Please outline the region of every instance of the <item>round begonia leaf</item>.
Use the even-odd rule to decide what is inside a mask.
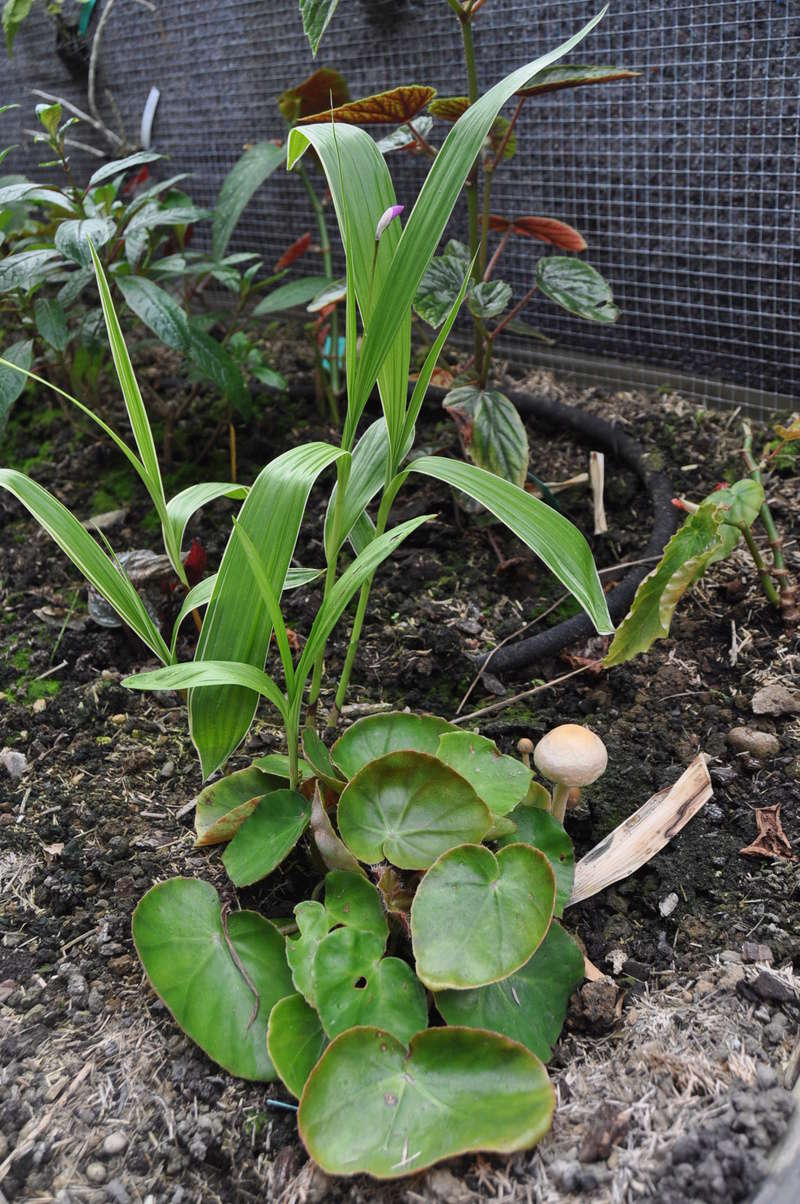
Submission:
[[[266,1051],[267,1020],[275,1003],[294,992],[282,935],[272,923],[252,911],[239,911],[229,914],[225,923],[216,890],[200,880],[179,878],[155,886],[145,894],[134,912],[132,928],[135,946],[150,983],[185,1033],[201,1047],[207,1055],[234,1075],[247,1079],[270,1081],[276,1073]],[[257,1001],[247,977],[256,989]]]
[[[371,865],[386,860],[401,869],[423,869],[431,865],[442,852],[457,845],[481,840],[491,825],[491,813],[466,780],[436,758],[424,753],[401,750],[369,762],[350,782],[340,797],[338,809],[338,827],[345,844],[358,859]]]
[[[296,937],[290,937],[286,943],[286,958],[291,971],[294,986],[310,1005],[316,1006],[316,998],[313,975],[313,964],[318,946],[330,930],[330,919],[324,905],[314,900],[304,900],[293,909],[299,933]]]
[[[436,1006],[447,1023],[498,1032],[523,1044],[545,1062],[550,1058],[565,1019],[569,997],[584,978],[584,959],[579,947],[558,923],[554,921],[540,947],[523,967],[502,981],[471,990],[447,990],[435,994]]]
[[[315,1010],[308,1005],[301,995],[295,994],[281,1000],[273,1007],[269,1017],[267,1040],[268,1053],[277,1073],[289,1091],[299,1099],[308,1077],[328,1044],[327,1039]]]
[[[295,846],[308,825],[311,813],[311,802],[296,791],[282,790],[274,791],[260,799],[254,811],[243,823],[223,854],[222,861],[231,880],[237,887],[246,886],[258,881],[270,874]]]
[[[496,854],[480,845],[463,845],[443,854],[431,867],[418,888],[411,909],[411,933],[417,974],[424,984],[434,990],[449,988],[461,990],[496,982],[511,975],[528,961],[546,934],[552,918],[555,899],[555,879],[544,853],[525,844],[513,843]]]
[[[427,1025],[427,999],[422,985],[406,962],[394,957],[382,958],[384,942],[371,934],[348,928],[339,928],[329,934],[318,946],[314,963],[314,976],[317,1009],[327,1035],[332,1038],[347,1029],[362,1025],[374,1025],[390,1033],[399,1040],[407,1041]]]
[[[202,790],[198,796],[195,812],[196,848],[231,840],[241,825],[255,809],[260,799],[265,795],[284,786],[284,782],[279,778],[251,766],[223,777]]]
[[[475,1151],[508,1153],[534,1145],[549,1130],[555,1105],[554,1092],[542,1063],[521,1045],[496,1034],[463,1028],[433,1028],[418,1033],[407,1047],[387,1033],[375,1028],[364,1027],[348,1030],[332,1042],[309,1077],[302,1095],[298,1116],[299,1132],[310,1155],[327,1173],[342,1175],[366,1173],[378,1178],[393,1178],[417,1172],[444,1158]]]
[[[555,916],[560,918],[571,897],[574,875],[574,849],[571,839],[560,822],[549,812],[530,806],[521,805],[508,817],[516,824],[516,834],[498,839],[498,846],[503,847],[511,843],[524,843],[540,850],[547,858],[552,868],[556,884]]]
[[[388,934],[388,923],[383,908],[379,891],[373,884],[359,874],[347,871],[333,870],[325,876],[325,907],[330,920],[330,925],[339,924],[380,937],[382,953]]]
[[[448,731],[460,731],[457,727],[436,716],[412,714],[401,712],[391,712],[384,714],[368,716],[356,722],[336,741],[331,750],[331,760],[350,779],[368,763],[391,752],[409,750],[435,754],[440,736]]]
[[[506,815],[526,797],[532,780],[532,773],[521,761],[501,753],[494,742],[487,738],[470,732],[459,732],[444,734],[440,739],[436,756],[465,778],[495,815]]]

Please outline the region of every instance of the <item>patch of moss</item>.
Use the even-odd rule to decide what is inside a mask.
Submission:
[[[129,504],[133,500],[135,485],[135,478],[131,468],[127,463],[108,470],[103,476],[100,484],[92,495],[91,504],[92,513],[103,513]]]

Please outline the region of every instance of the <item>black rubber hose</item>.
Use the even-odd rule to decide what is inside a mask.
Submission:
[[[549,398],[505,391],[505,395],[513,402],[522,417],[572,432],[591,445],[592,450],[600,450],[630,468],[640,479],[653,508],[654,520],[649,541],[638,559],[659,557],[678,524],[679,516],[672,504],[673,490],[670,480],[664,473],[650,471],[641,445],[618,426],[598,416]],[[525,668],[543,658],[553,656],[566,646],[593,634],[595,629],[587,615],[581,613],[538,634],[501,647],[488,655],[481,665],[497,675]],[[631,568],[619,585],[607,595],[609,611],[615,625],[627,613],[638,586],[655,564],[649,563]],[[446,397],[446,390],[430,388],[427,396],[434,400]]]

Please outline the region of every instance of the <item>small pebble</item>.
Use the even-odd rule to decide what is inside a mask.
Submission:
[[[780,743],[776,736],[769,733],[745,727],[735,727],[728,732],[727,741],[730,747],[737,753],[746,753],[758,760],[767,760],[777,755],[780,750]]]
[[[770,963],[773,961],[773,956],[772,951],[768,945],[762,944],[755,942],[744,942],[741,949],[742,959],[745,963],[755,963],[759,962]]]
[[[107,1175],[106,1169],[101,1162],[92,1161],[88,1165],[85,1172],[86,1176],[90,1183],[97,1184],[101,1184],[105,1183]]]
[[[27,771],[28,767],[28,763],[24,754],[6,747],[0,751],[0,768],[3,768],[13,781],[18,781]]]
[[[786,687],[777,683],[764,686],[758,690],[753,697],[751,706],[754,714],[763,714],[778,715],[800,713],[800,694],[794,693]]]
[[[110,1181],[106,1188],[108,1199],[116,1204],[129,1204],[130,1196],[124,1185],[120,1179],[117,1178]]]
[[[175,766],[172,760],[165,761],[160,770],[160,774],[163,778],[167,779],[173,776],[175,771]]]
[[[119,1131],[115,1131],[108,1135],[103,1142],[102,1147],[102,1154],[107,1157],[114,1157],[119,1155],[127,1148],[128,1140],[125,1134]]]
[[[659,911],[662,917],[668,917],[674,912],[678,905],[679,899],[677,893],[672,892],[659,902]]]

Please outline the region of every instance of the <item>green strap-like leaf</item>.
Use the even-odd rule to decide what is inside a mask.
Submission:
[[[131,689],[163,691],[235,686],[267,698],[285,719],[286,713],[286,700],[274,680],[262,670],[250,665],[237,662],[215,661],[206,661],[199,663],[195,661],[168,665],[164,668],[133,675],[124,679],[122,684]]]
[[[247,496],[247,487],[227,482],[206,482],[186,488],[171,498],[167,504],[166,510],[175,546],[181,548],[186,527],[191,517],[200,509],[211,502],[222,497],[241,501]]]
[[[393,221],[384,231],[378,245],[375,238],[378,221],[387,209],[396,203],[394,188],[384,159],[367,133],[358,127],[328,123],[294,129],[290,132],[288,165],[293,167],[310,144],[317,151],[326,174],[347,254],[347,264],[364,327],[369,331],[377,298],[387,279],[400,236],[399,222]],[[367,391],[350,391],[343,438],[344,446],[351,446],[357,426],[373,384],[377,379],[393,450],[397,446],[405,410],[410,349],[410,306],[405,313],[398,313],[382,357]],[[348,350],[356,348],[349,334]]]
[[[75,517],[51,494],[31,479],[13,469],[0,469],[0,486],[6,489],[20,501],[61,548],[81,573],[113,608],[120,617],[165,664],[170,661],[170,652],[128,577],[106,556],[92,537]]]
[[[105,181],[131,169],[154,161],[164,157],[155,152],[145,151],[140,151],[121,159],[112,161],[95,171],[89,180],[86,191],[90,191]]]
[[[323,443],[312,443],[290,450],[274,460],[259,474],[241,508],[238,519],[259,552],[267,576],[277,597],[281,595],[311,487],[321,472],[347,452]],[[217,585],[207,611],[196,654],[196,661],[215,660],[238,661],[261,669],[265,663],[272,627],[266,607],[261,601],[253,572],[243,545],[234,532],[225,549],[218,575]],[[191,733],[198,750],[206,777],[222,764],[245,736],[254,715],[257,698],[247,690],[229,688],[218,690],[203,690],[189,697]]]
[[[498,518],[538,556],[578,601],[600,633],[610,633],[614,630],[595,565],[588,544],[583,536],[573,524],[524,490],[483,469],[459,461],[436,457],[422,457],[409,464],[408,470],[439,479],[475,499]]]
[[[212,574],[193,587],[186,596],[173,625],[172,637],[170,646],[171,660],[174,660],[178,637],[181,625],[191,611],[206,606],[211,598],[216,582],[216,574]]]
[[[234,165],[224,180],[217,199],[212,228],[212,254],[215,259],[220,259],[224,256],[236,225],[244,209],[256,191],[283,161],[284,148],[269,142],[260,142],[250,148]]]

